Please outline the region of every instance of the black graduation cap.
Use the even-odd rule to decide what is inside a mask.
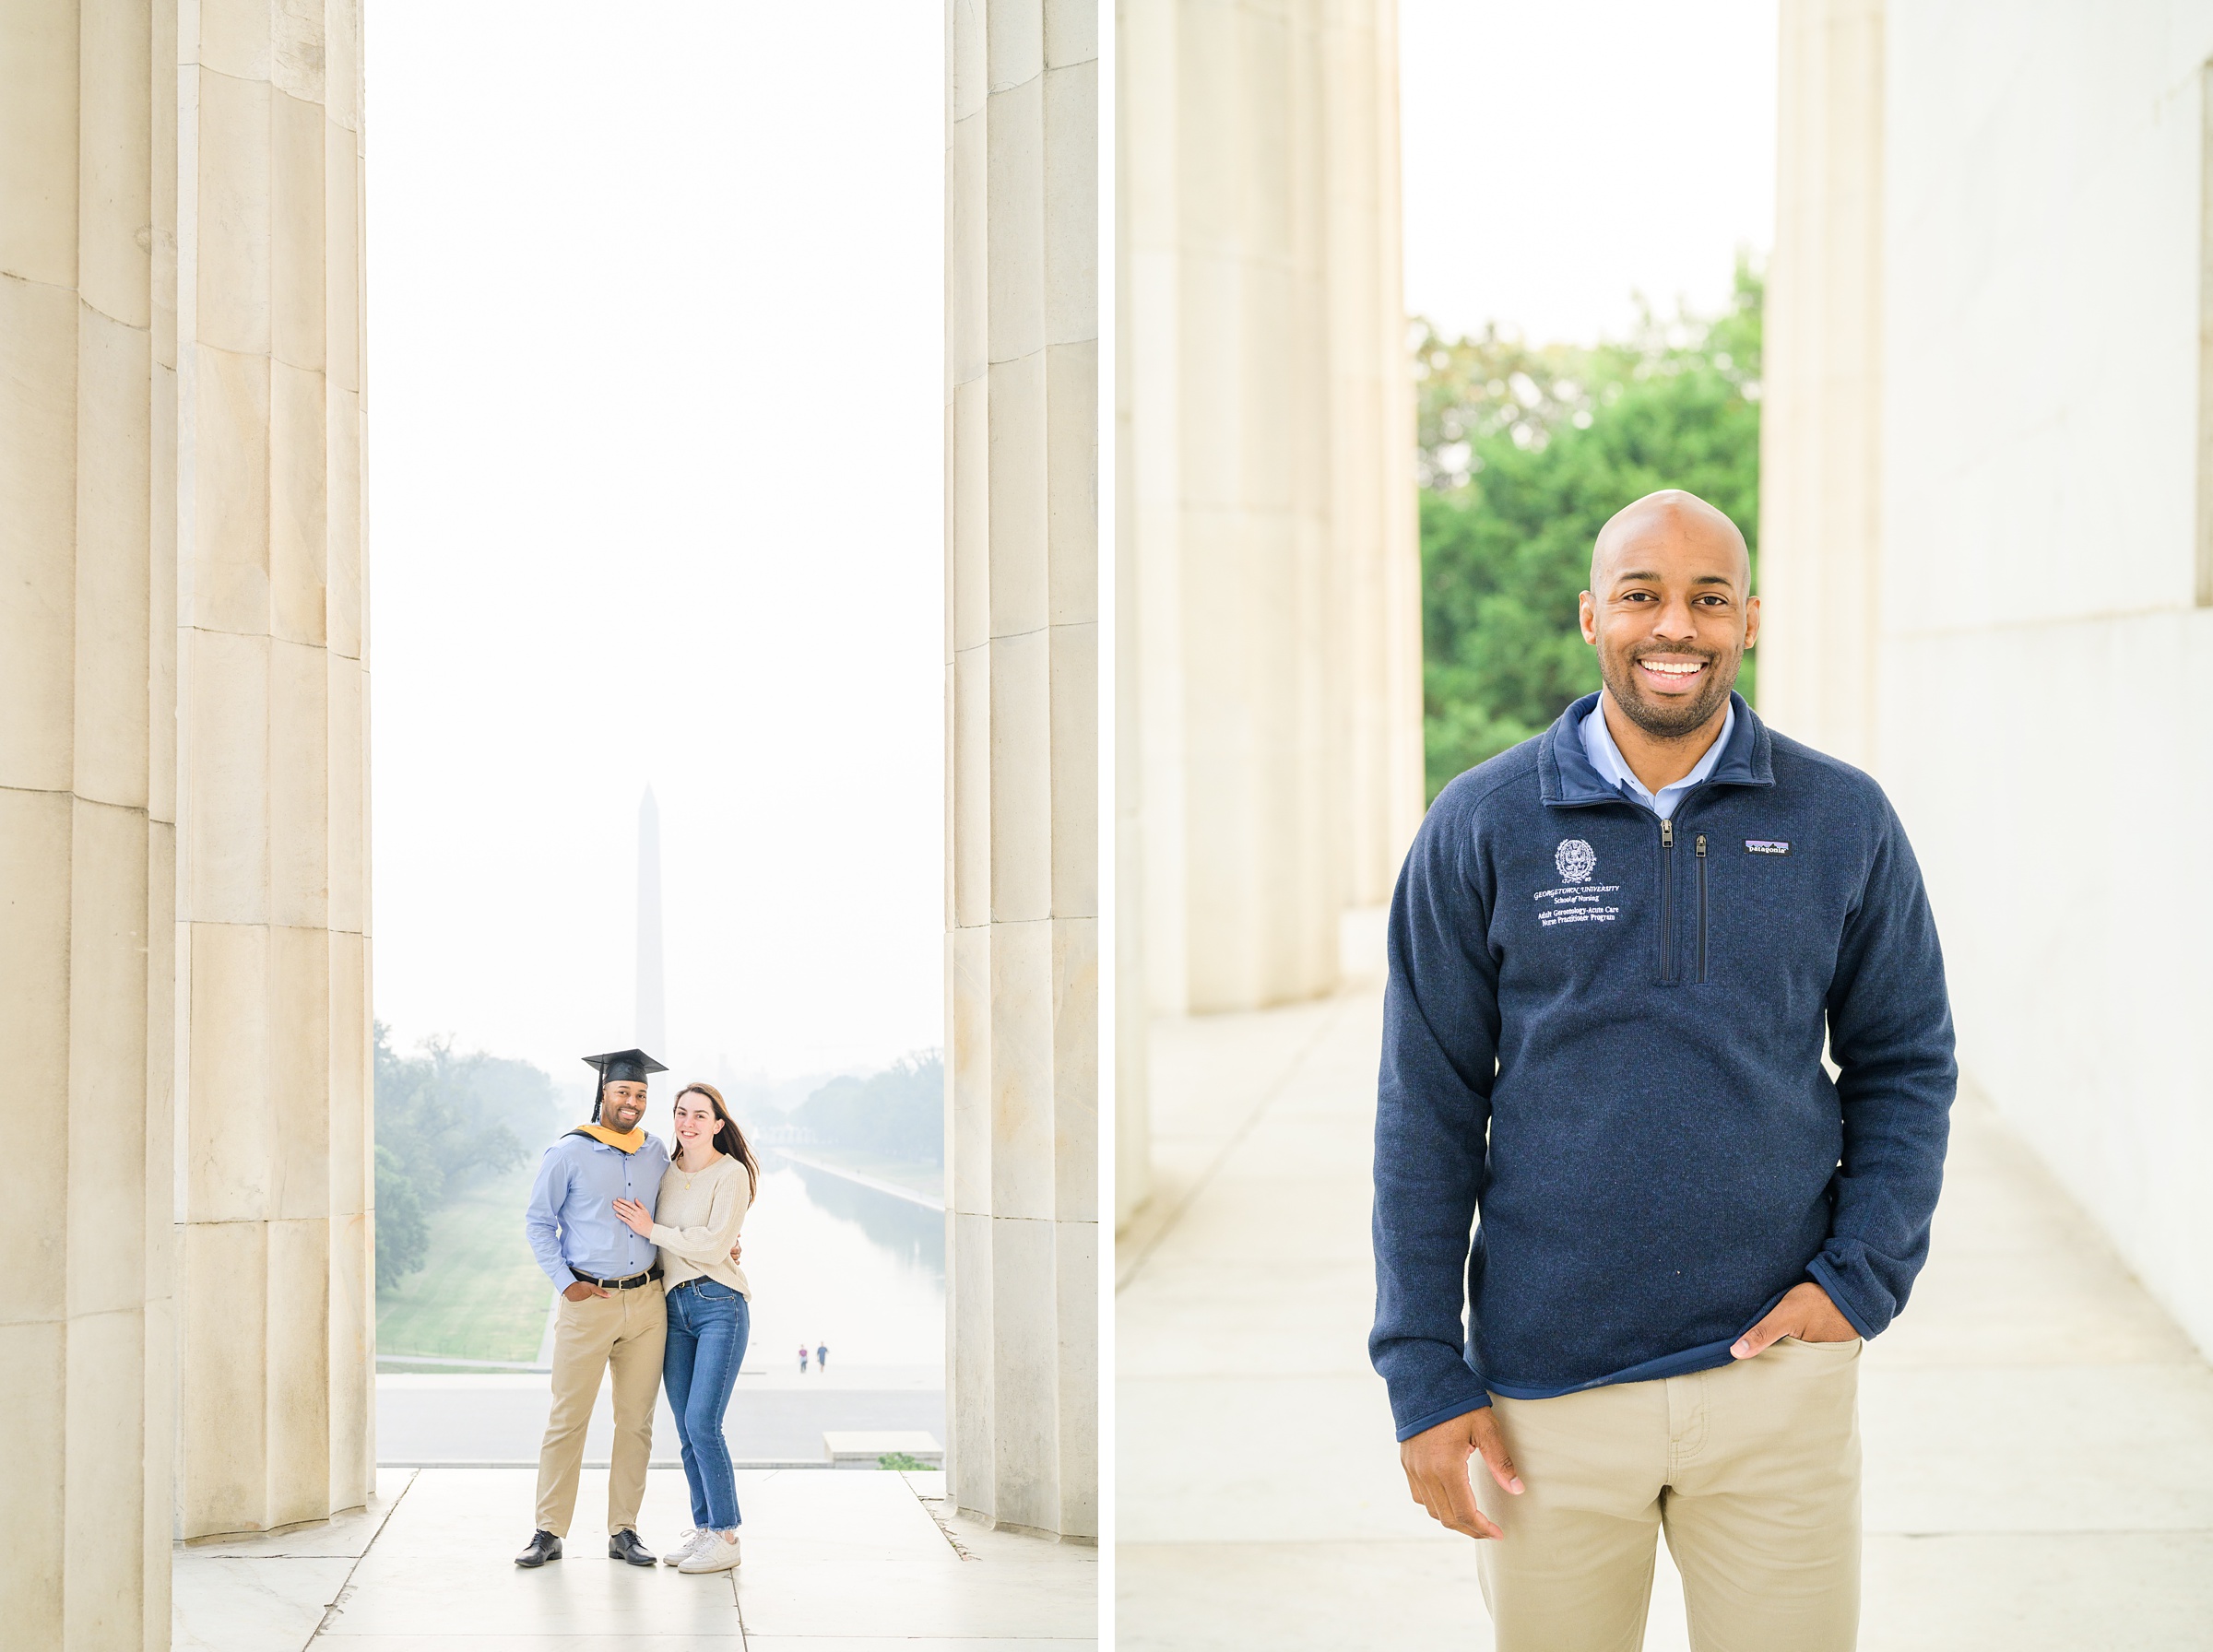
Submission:
[[[668,1070],[666,1067],[641,1050],[635,1048],[582,1057],[586,1064],[594,1068],[598,1076],[595,1091],[594,1120],[598,1118],[600,1101],[607,1084],[617,1081],[645,1081],[650,1074]]]

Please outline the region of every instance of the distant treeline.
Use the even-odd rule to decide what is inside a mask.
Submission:
[[[451,1038],[427,1040],[410,1056],[394,1050],[386,1026],[374,1027],[377,1287],[389,1288],[427,1265],[430,1218],[467,1189],[531,1161],[575,1122],[550,1076],[528,1062],[478,1053],[456,1054]],[[766,1138],[842,1148],[916,1163],[943,1164],[943,1068],[937,1052],[909,1056],[873,1075],[833,1078],[784,1116],[755,1115],[748,1126],[766,1126]]]
[[[467,1188],[525,1162],[560,1132],[567,1120],[550,1076],[527,1062],[477,1053],[456,1055],[450,1038],[428,1040],[410,1056],[394,1051],[387,1028],[379,1021],[374,1028],[377,1285],[387,1289],[426,1264],[429,1217]]]
[[[944,1138],[943,1068],[940,1054],[929,1052],[905,1057],[888,1068],[868,1077],[839,1077],[823,1084],[788,1115],[787,1126],[797,1137],[828,1147],[843,1147],[912,1162],[942,1165]]]

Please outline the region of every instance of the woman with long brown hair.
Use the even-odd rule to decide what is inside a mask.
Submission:
[[[614,1212],[635,1232],[657,1245],[667,1301],[667,1337],[662,1376],[679,1436],[695,1525],[680,1547],[663,1560],[688,1574],[728,1570],[740,1564],[738,1504],[731,1456],[723,1433],[723,1420],[750,1333],[750,1286],[731,1254],[758,1184],[758,1163],[716,1087],[692,1081],[674,1098],[674,1133],[678,1150],[660,1182],[655,1216],[634,1200],[616,1200]]]

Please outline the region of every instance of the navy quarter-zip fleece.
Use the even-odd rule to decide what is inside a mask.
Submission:
[[[1374,1172],[1378,1306],[1369,1345],[1402,1439],[1505,1396],[1527,1399],[1716,1367],[1788,1289],[1810,1276],[1864,1337],[1880,1333],[1903,1305],[1926,1254],[1956,1082],[1952,1026],[1935,927],[1911,845],[1880,787],[1866,774],[1769,730],[1739,698],[1728,749],[1667,822],[1603,784],[1578,733],[1592,694],[1544,734],[1456,778],[1433,804],[1408,855],[1393,899]]]

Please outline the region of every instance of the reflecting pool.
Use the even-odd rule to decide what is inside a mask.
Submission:
[[[745,1224],[742,1263],[751,1287],[751,1335],[746,1367],[797,1369],[799,1345],[829,1347],[832,1366],[941,1366],[944,1355],[944,1216],[940,1210],[782,1158],[772,1148],[762,1153],[763,1175]]]

